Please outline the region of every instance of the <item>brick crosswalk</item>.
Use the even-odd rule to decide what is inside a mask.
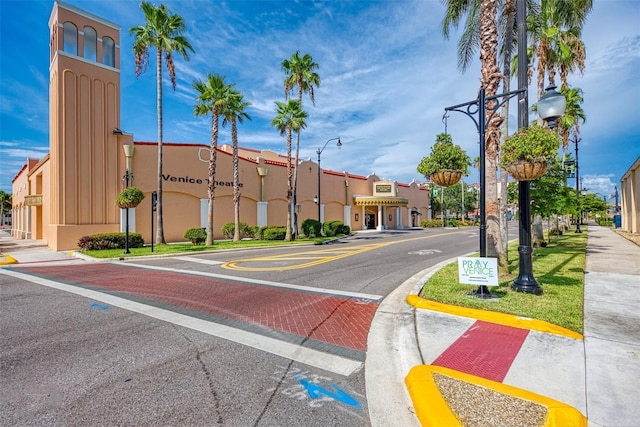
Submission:
[[[106,292],[150,303],[206,316],[208,320],[243,326],[254,326],[253,331],[273,331],[298,338],[297,343],[303,343],[307,340],[327,344],[328,352],[334,347],[350,350],[346,353],[363,360],[370,325],[378,306],[377,302],[342,296],[280,288],[233,280],[198,276],[174,272],[143,270],[123,265],[105,264],[22,268],[21,271],[49,279]]]

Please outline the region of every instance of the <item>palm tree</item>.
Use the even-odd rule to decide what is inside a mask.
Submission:
[[[581,105],[584,101],[581,88],[570,88],[568,87],[561,89],[561,93],[565,96],[566,102],[565,114],[561,117],[559,125],[560,130],[560,134],[563,140],[563,151],[566,151],[569,143],[569,137],[572,132],[577,137],[580,132],[580,123],[586,122],[586,115]]]
[[[186,30],[186,26],[182,17],[176,14],[172,14],[167,7],[163,5],[155,6],[149,2],[143,0],[140,5],[145,15],[145,24],[130,28],[130,32],[134,37],[133,48],[136,60],[136,76],[139,77],[148,65],[149,49],[156,48],[156,54],[158,138],[158,152],[157,229],[156,242],[161,243],[166,243],[164,236],[163,216],[162,177],[163,131],[162,100],[162,57],[164,53],[167,68],[174,91],[176,86],[175,66],[172,53],[176,52],[182,55],[184,59],[188,60],[188,51],[194,52],[192,47],[183,34]]]
[[[296,51],[290,58],[282,61],[282,68],[286,75],[284,82],[285,101],[296,86],[298,89],[298,100],[302,110],[302,101],[303,93],[308,93],[313,105],[315,105],[314,87],[319,87],[320,83],[320,76],[314,71],[319,68],[318,64],[314,62],[310,54],[306,54],[300,57],[300,52]],[[297,161],[299,156],[300,136],[299,130],[296,134],[296,150],[295,152],[296,166],[294,170],[293,189],[293,205],[295,206],[297,202]],[[294,237],[298,234],[297,214],[294,208],[294,223],[293,227]]]
[[[458,49],[458,66],[463,70],[467,67],[476,48],[479,48],[481,65],[481,85],[485,91],[486,97],[495,96],[502,78],[497,60],[499,44],[498,39],[497,8],[495,0],[446,0],[445,5],[446,9],[442,28],[443,34],[447,39],[450,27],[456,27],[464,15],[467,16],[465,27]],[[485,154],[486,160],[485,177],[485,186],[487,225],[487,249],[488,255],[497,257],[501,266],[506,265],[506,254],[502,242],[497,187],[498,154],[500,145],[500,126],[502,122],[500,115],[495,114],[487,124],[485,135]],[[502,14],[507,16],[516,10],[507,7]],[[504,41],[505,45],[513,45],[513,37]],[[479,119],[486,120],[490,117],[491,111],[487,111],[486,116]]]
[[[224,118],[222,124],[231,123],[232,148],[233,154],[233,194],[234,208],[235,228],[233,241],[240,241],[240,197],[238,153],[237,122],[243,123],[245,118],[251,120],[251,117],[243,110],[252,104],[244,100],[244,96],[241,92],[232,89],[230,94],[229,101],[222,112]]]
[[[301,108],[300,101],[289,99],[287,103],[276,101],[276,116],[272,121],[272,125],[278,129],[281,135],[286,135],[287,142],[287,219],[285,241],[292,241],[291,221],[292,187],[291,149],[292,132],[298,132],[306,127],[306,119],[309,115]]]
[[[531,49],[537,61],[537,82],[538,98],[543,95],[545,75],[548,79],[550,84],[555,84],[555,72],[559,69],[563,85],[567,84],[568,73],[574,71],[576,67],[583,73],[586,57],[584,44],[580,39],[583,26],[593,6],[592,0],[541,0],[540,7],[538,11],[529,15],[528,22],[528,30],[533,39]]]
[[[208,165],[208,216],[206,245],[213,245],[214,217],[215,181],[216,168],[217,150],[219,127],[219,118],[229,102],[232,92],[233,86],[225,84],[224,77],[220,75],[209,73],[205,82],[199,80],[194,82],[193,86],[198,93],[197,100],[201,102],[195,106],[195,116],[212,115],[210,155]]]

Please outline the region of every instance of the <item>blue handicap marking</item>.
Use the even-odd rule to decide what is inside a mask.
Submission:
[[[91,304],[90,307],[94,308],[98,308],[104,311],[108,310],[110,306],[106,305],[103,306],[95,302]]]
[[[357,408],[361,408],[359,402],[345,392],[334,384],[331,385],[336,391],[331,391],[323,388],[319,386],[304,379],[297,379],[305,388],[312,399],[319,398],[321,394],[326,395],[336,400],[346,404]]]

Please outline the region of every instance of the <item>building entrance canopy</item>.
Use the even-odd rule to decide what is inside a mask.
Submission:
[[[400,206],[404,207],[408,205],[408,199],[403,197],[381,196],[354,196],[354,206]]]

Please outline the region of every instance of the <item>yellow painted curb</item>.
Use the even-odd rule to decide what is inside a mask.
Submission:
[[[550,333],[578,340],[583,340],[583,335],[571,330],[540,320],[503,313],[457,306],[431,301],[412,294],[407,297],[406,301],[416,308],[437,311],[459,316],[468,317],[493,323],[524,329],[535,330],[541,332]]]
[[[547,416],[544,427],[556,427],[567,426],[584,427],[588,425],[586,417],[576,409],[568,405],[550,398],[525,390],[505,384],[439,366],[427,365],[414,366],[405,379],[406,384],[419,420],[423,426],[439,426],[456,427],[462,425],[441,394],[432,374],[437,373],[475,385],[483,387],[505,395],[537,403],[547,408]]]
[[[0,265],[6,265],[15,264],[19,262],[14,258],[7,254],[0,254]]]

